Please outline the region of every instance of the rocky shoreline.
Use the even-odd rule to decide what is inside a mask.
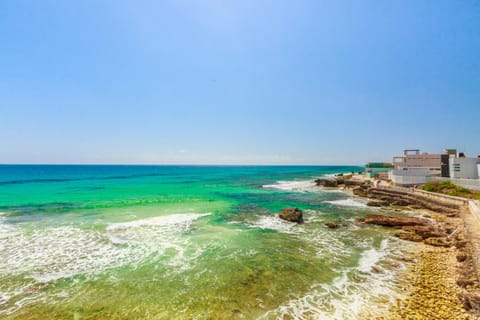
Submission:
[[[420,193],[411,192],[397,188],[374,188],[371,180],[361,179],[353,179],[349,175],[315,180],[318,186],[342,188],[354,195],[368,199],[367,205],[374,207],[390,207],[398,212],[408,210],[410,214],[387,215],[381,214],[367,214],[360,222],[398,229],[395,235],[402,240],[418,242],[419,252],[411,257],[404,257],[408,269],[405,275],[406,284],[405,298],[398,301],[396,306],[391,307],[390,314],[378,319],[480,319],[480,285],[473,262],[472,247],[464,222],[464,215],[469,214],[467,206],[426,197]]]

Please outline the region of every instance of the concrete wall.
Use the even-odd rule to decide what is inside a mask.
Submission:
[[[394,160],[394,164],[396,168],[405,167],[435,167],[440,169],[442,162],[441,157],[443,156],[440,154],[417,154],[413,155],[403,155],[403,161],[399,162]],[[394,158],[400,158],[396,157]]]
[[[470,211],[475,217],[478,221],[479,225],[480,223],[480,204],[478,201],[470,200],[469,203],[469,207]]]
[[[479,158],[449,158],[450,173],[450,177],[452,178],[479,179],[478,164]]]
[[[480,179],[462,179],[456,178],[458,179],[452,178],[435,177],[431,177],[426,180],[428,181],[432,180],[433,181],[449,181],[455,184],[456,185],[469,189],[476,190],[480,191]]]
[[[470,240],[472,244],[473,253],[472,256],[477,275],[480,279],[480,231],[479,233],[480,227],[480,201],[469,200],[469,206],[470,216],[465,216],[465,225],[467,229]]]
[[[459,206],[464,205],[466,204],[468,200],[464,198],[456,197],[432,192],[426,191],[419,189],[414,189],[410,191],[417,195],[420,195],[427,198],[433,199],[440,202],[444,203],[457,205]]]
[[[404,186],[413,185],[424,184],[426,181],[426,177],[430,172],[428,168],[408,168],[408,170],[394,170],[390,171],[389,176],[390,180],[396,185]]]
[[[439,154],[421,154],[419,155],[410,155],[406,156],[405,165],[409,167],[440,167],[441,165],[441,155]]]

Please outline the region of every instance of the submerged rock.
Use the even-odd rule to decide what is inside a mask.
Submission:
[[[338,223],[334,222],[326,222],[325,225],[326,226],[331,229],[339,228],[341,226]]]
[[[285,208],[279,213],[279,217],[284,220],[292,222],[303,223],[303,213],[300,209],[296,208]]]

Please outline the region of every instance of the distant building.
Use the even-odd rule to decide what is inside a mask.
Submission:
[[[388,174],[389,171],[393,168],[393,164],[391,163],[377,162],[371,162],[366,165],[365,166],[365,173],[366,177],[370,178],[374,178],[383,173],[384,174]]]
[[[395,185],[414,185],[426,183],[429,178],[433,176],[448,176],[449,172],[449,161],[448,163],[449,155],[447,154],[436,154],[420,153],[420,149],[409,149],[404,151],[403,156],[397,156],[393,158],[393,163],[394,167],[392,171],[389,172],[389,177]]]
[[[470,187],[480,188],[480,155],[476,158],[467,157],[463,152],[458,152],[454,149],[445,149],[443,154],[435,154],[421,153],[419,149],[404,150],[403,156],[397,156],[393,158],[393,168],[389,173],[389,179],[396,185],[406,186],[423,184],[430,180],[450,180],[457,184]]]
[[[480,178],[479,177],[479,168],[480,158],[469,158],[464,156],[464,157],[449,158],[450,178],[476,179]]]
[[[432,174],[437,174],[448,177],[449,163],[448,161],[449,157],[448,153],[442,154],[438,154],[420,153],[420,149],[411,149],[407,150],[404,150],[404,156],[399,156],[393,158],[394,167],[397,169],[412,168],[429,168]],[[454,149],[453,152],[457,152]],[[449,150],[450,152],[453,150]]]

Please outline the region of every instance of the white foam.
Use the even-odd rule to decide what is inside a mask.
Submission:
[[[31,293],[30,288],[60,279],[78,275],[82,275],[89,279],[95,279],[99,274],[108,273],[113,268],[128,266],[134,269],[147,261],[160,261],[166,267],[173,267],[165,271],[178,273],[192,267],[205,248],[200,244],[192,243],[187,236],[182,236],[182,232],[189,231],[194,220],[203,217],[209,214],[177,214],[109,225],[104,231],[98,230],[84,229],[68,226],[35,229],[29,232],[0,222],[0,277],[23,276],[26,284],[21,288],[10,288],[6,291],[0,292],[0,301],[4,303],[15,298],[16,303],[28,303],[29,299],[36,300],[41,299],[41,292]],[[8,232],[5,236],[2,231]]]
[[[307,192],[317,192],[321,190],[315,183],[313,180],[301,180],[297,181],[278,181],[274,184],[267,185],[263,185],[263,188],[268,189],[273,189],[286,191]]]
[[[293,223],[285,221],[281,219],[276,216],[263,216],[253,221],[247,221],[246,223],[249,227],[274,230],[284,233],[294,233],[294,229],[298,225]]]
[[[344,320],[369,319],[382,316],[401,294],[399,289],[395,285],[395,277],[405,266],[398,265],[399,270],[393,270],[380,273],[369,272],[372,267],[394,258],[396,253],[388,241],[384,241],[380,247],[375,252],[368,250],[361,255],[358,267],[345,269],[329,284],[317,284],[312,286],[310,291],[304,295],[290,300],[273,310],[266,312],[260,319],[280,319],[284,318],[299,319],[321,319]]]
[[[328,203],[339,206],[358,207],[367,207],[366,203],[358,199],[353,198],[349,198],[347,199],[335,200],[329,201],[325,201],[323,202]]]
[[[121,223],[114,223],[109,225],[106,229],[107,232],[113,232],[118,230],[122,230],[131,228],[150,227],[168,227],[176,225],[185,225],[188,227],[192,221],[202,217],[210,215],[212,213],[205,213],[203,214],[174,214],[166,216],[155,217],[144,219]]]
[[[388,240],[384,239],[381,243],[381,245],[380,249],[371,248],[363,252],[361,257],[359,261],[359,264],[357,268],[360,271],[366,273],[370,272],[375,265],[385,256],[387,252],[386,249],[388,244]]]
[[[16,236],[18,234],[18,230],[12,225],[8,224],[5,223],[5,218],[0,216],[0,240],[3,240],[12,237]],[[0,249],[4,249],[3,248],[3,242],[0,242]],[[2,250],[0,250],[1,253]]]

